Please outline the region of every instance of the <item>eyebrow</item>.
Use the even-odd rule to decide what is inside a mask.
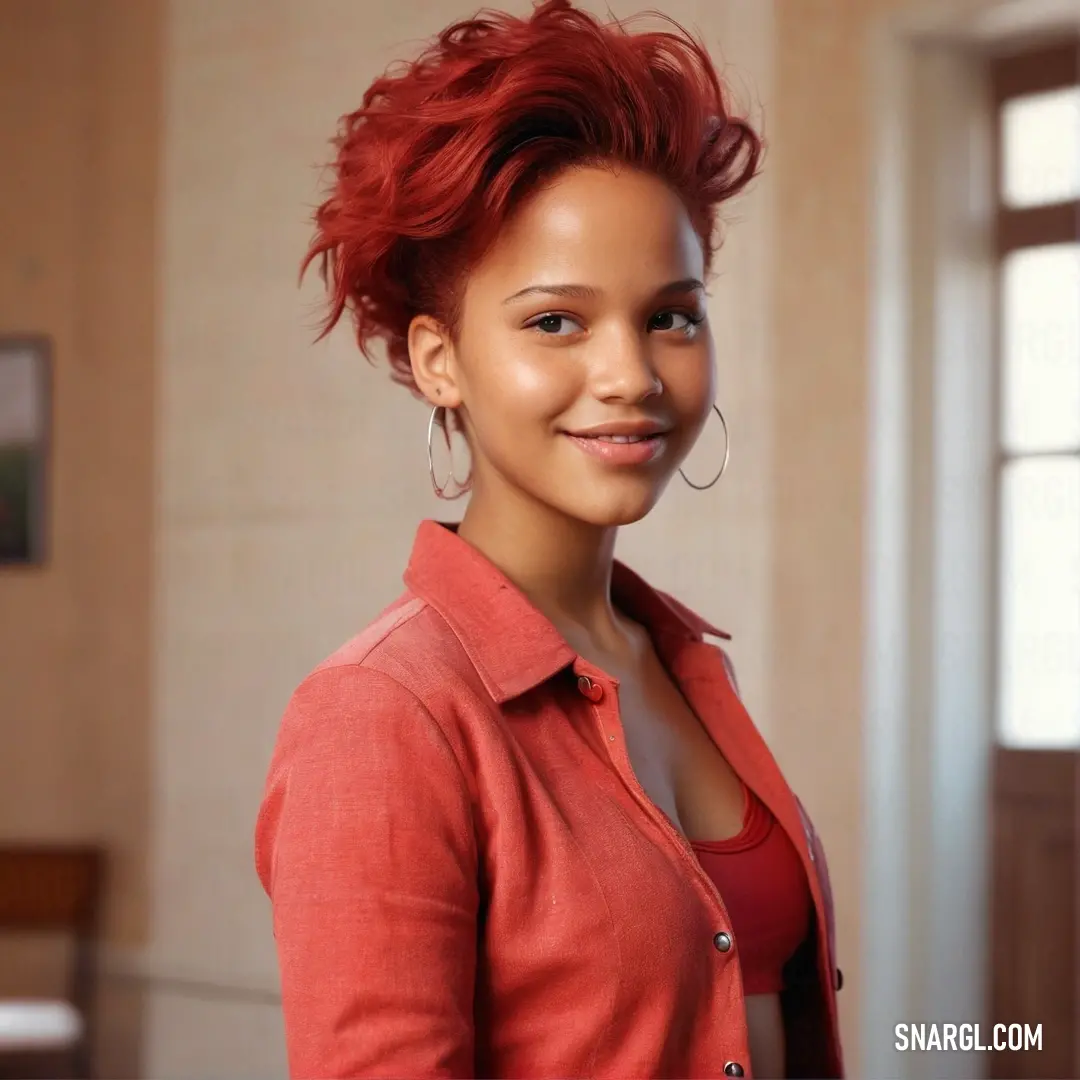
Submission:
[[[575,299],[596,299],[603,291],[592,286],[577,284],[549,284],[529,286],[504,299],[503,304],[509,304],[526,297],[540,294]],[[704,284],[696,278],[687,278],[668,283],[656,291],[655,296],[660,297],[706,290]]]

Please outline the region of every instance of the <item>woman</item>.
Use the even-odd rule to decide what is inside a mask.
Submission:
[[[420,524],[400,600],[302,682],[284,716],[257,829],[257,867],[273,905],[290,1068],[295,1077],[423,1076],[574,1077],[840,1076],[831,903],[823,856],[812,829],[739,701],[725,653],[705,638],[726,636],[612,559],[617,529],[651,510],[714,411],[715,362],[704,302],[717,210],[756,174],[761,144],[746,122],[732,116],[706,50],[682,30],[637,35],[551,0],[525,19],[493,14],[448,28],[416,62],[376,81],[340,131],[333,188],[319,211],[311,259],[322,258],[331,298],[328,328],[350,311],[362,351],[383,341],[394,376],[432,406],[427,445],[435,490],[451,495],[430,454],[437,424],[465,436],[471,497],[460,525]]]

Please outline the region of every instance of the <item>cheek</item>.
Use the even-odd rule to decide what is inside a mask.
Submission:
[[[662,380],[673,406],[684,420],[690,424],[697,418],[707,416],[715,398],[716,390],[716,374],[712,344],[706,344],[692,353],[688,351],[673,357],[665,366]]]
[[[518,342],[517,347],[493,352],[477,368],[472,397],[474,421],[482,428],[527,423],[540,424],[553,420],[567,409],[581,393],[583,385],[581,365],[570,360],[554,349],[530,350],[522,348]]]

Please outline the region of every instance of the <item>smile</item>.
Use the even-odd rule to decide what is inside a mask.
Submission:
[[[639,465],[648,463],[656,459],[665,450],[667,443],[667,434],[658,432],[654,434],[642,435],[619,435],[611,434],[589,435],[574,435],[568,433],[566,437],[585,453],[613,465]]]

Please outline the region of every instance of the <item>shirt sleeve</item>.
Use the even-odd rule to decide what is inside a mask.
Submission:
[[[385,674],[357,665],[326,668],[310,676],[295,693],[284,715],[256,832],[256,858],[260,876],[270,897],[280,973],[289,1074],[292,1078],[467,1077],[475,1075],[473,1009],[478,917],[478,862],[469,785],[439,724],[412,694]]]

